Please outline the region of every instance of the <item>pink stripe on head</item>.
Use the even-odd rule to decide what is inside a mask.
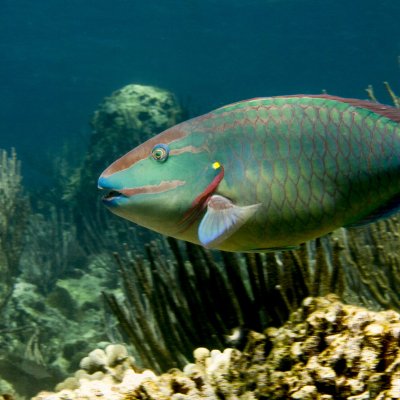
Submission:
[[[172,181],[163,181],[157,185],[148,185],[130,189],[119,190],[119,194],[120,193],[126,196],[131,196],[139,194],[147,194],[160,193],[175,189],[176,188],[185,184],[187,182],[180,180],[174,180]]]
[[[169,155],[177,155],[185,153],[193,153],[193,154],[202,152],[203,151],[209,151],[207,147],[206,146],[198,147],[197,147],[190,145],[191,146],[186,146],[181,148],[175,149],[170,151]]]
[[[183,130],[181,126],[183,124],[180,124],[157,135],[143,143],[137,147],[133,149],[114,162],[103,172],[101,176],[105,178],[117,172],[127,169],[139,161],[145,159],[150,155],[151,151],[156,144],[160,143],[169,144],[173,142],[182,138],[186,137],[190,132]]]

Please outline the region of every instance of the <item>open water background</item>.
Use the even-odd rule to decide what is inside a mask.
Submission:
[[[84,143],[90,129],[88,123],[91,115],[104,96],[129,83],[139,83],[159,86],[174,91],[194,115],[202,113],[227,103],[251,97],[301,93],[320,93],[322,89],[340,96],[366,98],[364,88],[372,83],[383,102],[389,102],[381,83],[387,79],[400,94],[400,73],[397,58],[400,53],[400,0],[96,0],[0,0],[0,148],[15,147],[24,167],[25,186],[46,182],[46,164],[59,150],[64,141],[74,139]]]

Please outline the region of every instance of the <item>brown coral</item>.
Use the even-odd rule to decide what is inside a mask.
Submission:
[[[232,362],[230,370],[242,371],[242,378],[232,384],[241,386],[240,394],[244,394],[249,386],[255,385],[253,392],[257,398],[280,399],[336,399],[377,398],[381,399],[400,398],[398,383],[400,352],[398,348],[399,338],[400,315],[393,311],[372,312],[363,308],[341,304],[336,297],[331,295],[324,298],[306,298],[301,309],[291,315],[290,320],[280,329],[268,328],[262,338],[260,335],[252,336],[246,349],[236,361]]]
[[[222,399],[258,399],[281,400],[285,399],[318,400],[395,399],[400,397],[400,314],[390,310],[378,312],[370,311],[365,308],[342,304],[334,294],[325,297],[305,299],[301,308],[292,314],[288,322],[280,328],[269,328],[262,334],[251,331],[246,348],[242,352],[228,348],[223,352],[201,348],[195,350],[195,363],[187,365],[183,371],[174,369],[158,377],[147,373],[145,377],[128,368],[122,380],[126,386],[114,386],[115,400],[147,400]],[[40,395],[36,399],[44,400],[62,398]],[[107,383],[107,375],[100,378],[103,385]],[[71,391],[68,398],[77,399],[76,395]]]

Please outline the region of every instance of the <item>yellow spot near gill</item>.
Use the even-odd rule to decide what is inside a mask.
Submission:
[[[219,162],[214,162],[212,165],[213,169],[217,169],[221,167],[219,166],[221,166]]]

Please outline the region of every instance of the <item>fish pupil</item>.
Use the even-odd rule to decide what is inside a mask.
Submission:
[[[157,161],[163,162],[167,159],[169,152],[169,150],[167,146],[165,145],[161,145],[161,144],[155,146],[152,151],[152,157]]]
[[[163,151],[161,150],[156,150],[155,153],[155,158],[160,159],[161,159],[163,155]]]

